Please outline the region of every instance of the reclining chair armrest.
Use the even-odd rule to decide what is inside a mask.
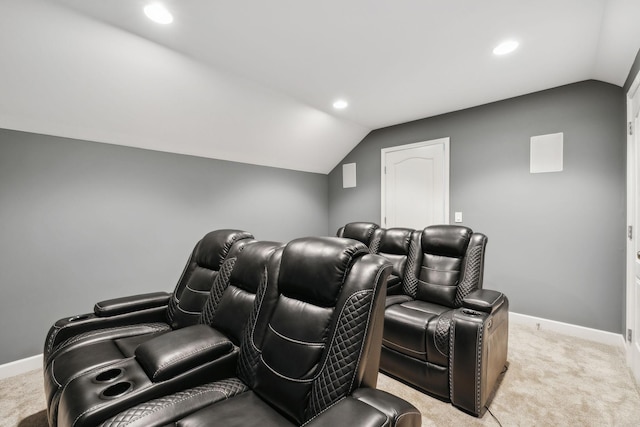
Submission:
[[[453,405],[476,416],[480,416],[484,413],[487,403],[492,396],[496,383],[507,363],[508,338],[508,299],[500,292],[483,290],[473,292],[468,300],[464,300],[462,308],[454,310],[450,332],[449,372],[450,378],[450,399]]]
[[[332,427],[344,425],[351,425],[361,427],[385,427],[389,426],[387,418],[384,414],[372,407],[352,397],[346,397],[331,406],[313,418],[303,425],[305,427]]]
[[[383,391],[369,388],[362,388],[355,391],[352,396],[347,397],[339,401],[306,423],[304,427],[330,427],[351,425],[361,427],[421,427],[421,414],[414,406],[399,398]]]
[[[167,304],[171,295],[165,292],[157,292],[104,301],[97,303],[93,313],[86,313],[60,319],[50,328],[46,336],[43,354],[43,361],[46,365],[52,352],[59,344],[73,336],[96,330],[145,323],[166,322],[166,314]]]
[[[361,388],[354,391],[352,397],[365,403],[383,413],[387,416],[390,426],[403,427],[421,427],[421,413],[417,408],[408,402],[398,397],[384,391],[370,388]]]
[[[135,351],[135,358],[153,382],[165,381],[196,367],[217,359],[232,352],[234,348],[233,344],[226,336],[207,325],[193,325],[161,335],[139,345]]]
[[[507,299],[501,292],[485,289],[478,289],[468,294],[462,301],[462,307],[465,308],[490,314],[499,309],[504,304]]]
[[[167,306],[172,294],[165,292],[155,292],[130,296],[101,301],[95,304],[94,309],[95,315],[99,317],[108,317],[117,315],[156,307]]]

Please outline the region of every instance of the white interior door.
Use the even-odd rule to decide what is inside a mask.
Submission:
[[[627,313],[627,335],[628,361],[636,378],[640,383],[640,340],[638,335],[640,331],[640,239],[638,235],[640,228],[640,138],[638,134],[640,127],[640,72],[634,82],[629,92],[628,105],[627,109],[629,122],[628,141],[628,208],[631,212],[627,213],[632,232],[629,233],[628,256]]]
[[[382,202],[381,207],[382,215],[381,222],[385,228],[400,227],[419,229],[435,224],[448,224],[449,212],[449,137],[435,140],[383,149],[382,154]]]

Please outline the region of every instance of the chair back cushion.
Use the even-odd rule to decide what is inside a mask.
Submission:
[[[278,242],[255,241],[244,244],[235,257],[227,257],[219,271],[199,319],[199,323],[210,325],[227,336],[234,344],[239,346],[242,335],[252,309],[258,288],[265,285],[267,278],[267,262],[274,252],[283,245]]]
[[[205,235],[196,245],[173,293],[167,311],[168,322],[175,329],[191,325],[197,324],[203,307],[209,295],[211,288],[224,260],[232,250],[238,250],[241,246],[243,241],[254,238],[250,233],[239,230],[216,230]]]
[[[473,233],[471,229],[463,226],[447,225],[429,226],[423,230],[421,238],[421,248],[422,252],[415,298],[449,307],[454,307],[459,283],[462,276],[463,263]]]
[[[259,290],[251,321],[241,345],[238,376],[255,391],[257,395],[299,425],[344,397],[361,384],[366,373],[367,357],[374,361],[377,369],[378,357],[369,350],[374,347],[370,343],[377,331],[381,333],[384,302],[380,294],[391,267],[382,257],[370,254],[364,244],[350,239],[311,237],[292,241],[283,249],[276,252],[269,260],[267,286]],[[381,321],[371,322],[377,315]]]
[[[376,252],[378,254],[385,257],[393,266],[392,272],[389,281],[388,286],[402,282],[405,276],[405,272],[410,251],[411,241],[413,229],[405,228],[380,229],[380,237]]]

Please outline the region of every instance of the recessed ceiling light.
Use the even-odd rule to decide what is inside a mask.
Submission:
[[[513,40],[509,40],[501,43],[493,49],[493,53],[496,55],[504,55],[513,52],[519,45],[518,41]]]
[[[173,21],[173,17],[171,13],[162,5],[158,3],[153,3],[145,6],[144,11],[147,17],[157,23],[162,24],[169,24]]]
[[[348,102],[344,100],[337,100],[333,103],[333,107],[336,109],[343,109],[347,107],[348,106]]]

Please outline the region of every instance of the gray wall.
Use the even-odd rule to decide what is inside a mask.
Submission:
[[[597,81],[586,81],[495,103],[373,131],[329,174],[329,228],[333,231],[347,222],[359,220],[380,221],[380,152],[382,148],[446,137],[451,137],[450,192],[450,212],[463,211],[465,225],[489,235],[484,286],[503,291],[510,299],[511,311],[617,333],[621,332],[624,295],[625,205],[625,109],[622,88]],[[529,145],[531,136],[564,132],[564,172],[529,174]],[[342,189],[341,164],[357,162],[357,188]]]
[[[241,228],[252,232],[258,239],[284,241],[306,235],[325,235],[328,224],[327,175],[307,173],[129,148],[0,129],[0,328],[0,364],[41,353],[45,334],[52,323],[63,316],[91,311],[94,302],[102,299],[156,290],[172,290],[195,243],[208,231],[220,228]]]

